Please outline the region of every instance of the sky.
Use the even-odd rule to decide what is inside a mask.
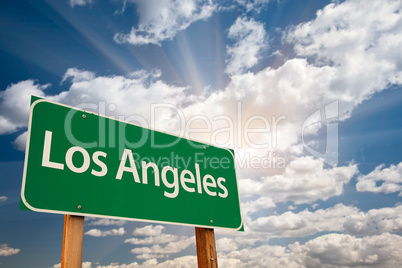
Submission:
[[[234,150],[244,232],[215,229],[219,267],[402,267],[402,161],[400,152],[402,148],[402,1],[394,0],[359,1],[289,0],[185,1],[97,0],[2,0],[0,4],[0,232],[0,267],[60,267],[63,230],[63,215],[19,210],[31,95],[75,107],[92,107],[95,112],[161,131]],[[194,227],[189,226],[85,217],[83,267],[196,267]]]

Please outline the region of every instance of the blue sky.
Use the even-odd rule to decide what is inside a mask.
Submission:
[[[19,205],[29,112],[30,96],[34,95],[72,106],[96,104],[96,112],[125,119],[163,131],[234,149],[236,153],[238,182],[245,232],[215,230],[219,264],[223,267],[402,267],[402,207],[401,203],[402,177],[401,142],[402,126],[402,55],[402,1],[320,1],[264,0],[212,1],[66,0],[60,1],[0,1],[0,175],[0,267],[60,267],[64,216],[18,210]],[[194,267],[196,263],[194,227],[93,218],[85,218],[83,267]],[[209,123],[210,131],[204,131]],[[248,128],[256,131],[244,132]]]

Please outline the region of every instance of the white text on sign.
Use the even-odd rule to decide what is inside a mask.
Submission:
[[[180,185],[186,192],[196,192],[199,194],[206,193],[211,196],[218,196],[225,199],[228,195],[228,191],[224,184],[227,180],[222,177],[215,179],[212,175],[208,174],[201,176],[199,164],[195,163],[195,175],[189,170],[185,169],[179,172],[178,168],[172,167],[168,165],[164,166],[161,171],[157,165],[153,162],[149,162],[141,161],[142,173],[142,178],[140,178],[131,149],[124,149],[115,179],[121,180],[125,172],[132,174],[133,178],[136,183],[148,184],[148,169],[153,168],[155,186],[160,186],[160,180],[162,180],[164,186],[173,190],[169,191],[164,191],[164,195],[169,198],[176,198],[179,193]],[[105,162],[107,158],[107,153],[100,151],[95,151],[91,158],[87,150],[79,146],[73,146],[66,151],[65,158],[65,163],[70,170],[75,173],[83,173],[88,171],[92,160],[100,170],[91,169],[91,174],[98,177],[104,177],[108,172],[108,168]],[[64,164],[56,162],[50,160],[51,156],[52,138],[53,133],[50,131],[45,131],[45,135],[42,159],[42,166],[50,168],[64,170]],[[83,161],[82,165],[77,167],[73,161],[73,156],[77,153],[81,154]],[[129,161],[127,166],[127,157]]]

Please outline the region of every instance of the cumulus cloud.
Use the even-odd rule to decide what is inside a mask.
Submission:
[[[396,267],[401,263],[402,259],[401,255],[402,251],[402,236],[385,233],[380,235],[357,238],[353,236],[340,234],[330,234],[319,237],[309,241],[303,246],[294,245],[293,250],[302,250],[305,255],[304,261],[306,266],[310,267],[315,266],[331,265],[338,266],[366,266],[368,265],[376,267]]]
[[[70,5],[73,9],[74,6],[84,6],[88,5],[92,3],[92,0],[69,0]]]
[[[131,250],[131,253],[140,255],[137,257],[143,258],[146,256],[154,256],[157,254],[169,254],[178,253],[184,250],[191,245],[195,243],[195,237],[186,237],[184,236],[182,237],[176,241],[170,242],[163,246],[158,245],[154,245],[150,247],[137,247]],[[162,256],[166,257],[165,255]],[[148,255],[151,254],[153,255]]]
[[[193,0],[179,1],[175,0],[173,1],[167,0],[159,1],[150,1],[130,0],[137,5],[137,10],[140,20],[138,27],[133,27],[129,33],[119,33],[115,35],[114,40],[118,43],[127,43],[135,45],[154,44],[160,45],[160,42],[167,39],[172,39],[177,33],[186,29],[193,23],[200,20],[204,20],[210,17],[217,7],[210,1],[197,1]]]
[[[87,262],[82,262],[82,266],[80,267],[85,268],[91,268],[93,267],[91,262],[85,261]],[[61,268],[61,263],[57,264],[56,264],[51,267],[53,268]]]
[[[345,231],[351,234],[358,235],[368,235],[379,234],[387,232],[394,233],[392,232],[402,233],[402,206],[398,206],[393,208],[388,207],[379,209],[374,209],[370,210],[366,213],[362,212],[349,215],[344,223]]]
[[[28,136],[28,131],[25,131],[21,134],[12,142],[14,146],[17,150],[24,151],[26,149],[26,145]]]
[[[252,19],[242,18],[239,17],[230,28],[228,33],[228,37],[234,40],[234,44],[227,47],[227,53],[229,57],[226,69],[227,74],[236,74],[241,73],[256,65],[261,55],[262,50],[268,47],[266,40],[266,33],[263,24],[259,23]]]
[[[136,238],[136,237],[124,240],[124,243],[129,243],[135,245],[153,245],[149,247],[137,247],[131,250],[131,253],[137,254],[137,258],[142,259],[152,259],[167,258],[169,255],[166,254],[178,253],[182,251],[195,242],[195,237],[188,237],[184,236],[180,237],[175,235],[162,233],[165,228],[161,225],[148,225],[141,228],[137,228],[133,231],[133,235],[140,236],[145,236],[145,238]]]
[[[311,203],[317,200],[326,200],[334,196],[340,196],[343,192],[343,186],[348,183],[353,176],[357,173],[357,166],[353,164],[341,167],[336,167],[329,169],[324,169],[324,163],[317,159],[308,156],[298,158],[290,163],[286,168],[282,174],[269,176],[257,181],[252,179],[242,180],[239,183],[242,194],[269,196],[274,202],[286,202],[291,201],[296,204]]]
[[[100,219],[93,220],[88,223],[88,225],[105,226],[121,226],[125,224],[127,222],[123,220],[117,220],[104,218],[100,218]]]
[[[369,192],[389,194],[390,193],[400,192],[399,195],[401,195],[402,185],[402,162],[397,165],[391,165],[386,169],[384,164],[377,166],[375,170],[366,175],[360,175],[357,179],[356,189],[360,192]]]
[[[147,260],[152,259],[156,259],[167,258],[168,256],[169,255],[157,254],[142,254],[137,256],[138,259],[143,259]]]
[[[355,207],[342,204],[338,204],[333,207],[312,211],[306,210],[296,213],[288,211],[280,215],[276,215],[265,217],[260,217],[246,224],[251,231],[260,233],[267,237],[300,237],[312,235],[323,232],[345,232],[349,234],[363,236],[379,234],[389,232],[402,232],[402,206],[391,207],[378,209],[374,209],[364,212]]]
[[[0,256],[9,256],[17,254],[20,252],[20,249],[17,249],[11,248],[6,244],[0,244]]]
[[[216,250],[219,251],[225,252],[237,250],[238,248],[237,244],[233,238],[229,238],[223,237],[225,238],[221,238],[217,240],[216,241]]]
[[[220,252],[218,259],[219,266],[224,267],[258,267],[265,268],[268,264],[273,267],[291,267],[295,268],[310,267],[364,267],[368,266],[373,267],[383,267],[387,268],[396,267],[402,262],[402,237],[398,235],[387,233],[379,235],[360,237],[355,237],[351,235],[345,234],[330,233],[325,235],[319,236],[303,244],[296,242],[286,246],[281,246],[263,245],[255,247],[251,247],[225,252]],[[99,268],[125,268],[148,267],[177,267],[188,268],[197,266],[197,261],[195,256],[185,256],[158,263],[157,259],[150,259],[140,264],[136,262],[128,264],[112,264],[104,266],[96,266]]]
[[[349,235],[332,233],[318,237],[309,241],[302,245],[298,242],[288,245],[288,247],[264,245],[253,248],[248,248],[221,254],[221,259],[231,259],[240,260],[238,267],[266,267],[267,263],[275,267],[357,267],[370,265],[370,267],[394,267],[402,261],[401,253],[402,237],[397,235],[386,233],[379,235],[359,238]]]
[[[39,85],[33,80],[25,80],[9,86],[4,90],[0,92],[0,135],[12,133],[19,129],[27,126],[30,107],[29,109],[31,94],[39,97],[44,97],[45,95],[44,90],[50,86],[49,84],[43,85]]]
[[[112,116],[119,119],[143,125],[145,127],[151,127],[151,122],[150,117],[152,112],[149,104],[170,103],[176,107],[180,107],[181,103],[189,100],[193,96],[185,94],[186,88],[171,86],[159,80],[154,80],[158,75],[158,71],[146,72],[139,72],[126,76],[96,77],[93,73],[73,68],[67,70],[63,80],[71,79],[72,84],[69,90],[56,95],[46,95],[45,89],[51,85],[41,85],[32,80],[22,81],[11,85],[4,91],[0,92],[0,134],[8,134],[26,128],[28,124],[30,99],[32,95],[45,98],[49,100],[59,102],[84,109],[94,111],[101,114]],[[23,132],[13,143],[17,149],[25,150],[27,133]],[[159,114],[164,115],[157,119],[163,122],[169,117],[178,116],[175,110],[166,108]]]
[[[243,215],[246,231],[245,233],[234,233],[222,230],[217,230],[218,237],[223,237],[218,248],[220,252],[229,252],[228,248],[233,248],[241,249],[266,243],[273,238],[296,237],[317,236],[315,235],[331,232],[345,233],[351,235],[360,237],[365,236],[378,235],[384,233],[400,233],[402,230],[401,206],[373,209],[365,212],[356,207],[340,203],[334,206],[325,209],[311,210],[306,209],[302,211],[298,212],[287,211],[279,215],[263,216],[267,212],[258,211],[253,218],[248,215]],[[230,247],[229,246],[228,241],[231,241]]]
[[[71,81],[74,83],[78,82],[91,80],[95,78],[95,74],[93,72],[82,70],[80,70],[76,68],[69,68],[64,75],[62,79],[61,83],[64,83],[67,79],[71,78]]]
[[[197,258],[194,256],[185,256],[177,258],[176,258],[172,260],[168,260],[164,262],[159,263],[155,263],[155,267],[166,268],[172,267],[188,268],[197,267]]]
[[[400,11],[402,7],[401,1],[374,1],[369,5],[363,1],[352,0],[337,4],[333,3],[328,5],[322,10],[318,11],[315,19],[297,26],[288,33],[287,41],[294,45],[297,55],[311,59],[315,65],[336,67],[336,74],[330,83],[334,94],[339,93],[343,99],[349,99],[348,110],[366,99],[372,94],[385,88],[391,83],[401,84],[402,80],[401,64],[402,60],[401,47],[397,44],[402,40],[401,29],[402,16]]]
[[[336,167],[329,169],[324,169],[324,163],[311,157],[301,157],[291,162],[286,168],[282,175],[271,176],[264,178],[264,182],[262,192],[270,196],[273,200],[281,202],[292,201],[296,204],[311,203],[320,199],[324,201],[331,197],[341,195],[343,192],[343,185],[348,183],[353,176],[357,173],[357,166],[353,164],[341,167]]]
[[[145,245],[160,244],[172,242],[178,239],[179,238],[175,235],[169,234],[159,234],[161,235],[147,237],[142,239],[136,238],[125,239],[124,243],[129,243],[135,245]]]
[[[190,268],[197,267],[197,258],[194,256],[182,256],[184,257],[179,257],[174,259],[165,261],[163,262],[159,262],[155,259],[150,259],[146,261],[141,264],[139,264],[135,262],[128,264],[111,264],[104,266],[97,266],[97,268],[128,268],[147,267],[152,268],[150,267],[163,268]]]
[[[137,228],[133,231],[133,235],[144,236],[160,236],[164,228],[162,225],[155,225],[157,226],[152,225],[148,225],[146,226],[141,228]]]
[[[243,215],[248,215],[253,213],[262,209],[266,209],[273,208],[276,206],[272,199],[270,197],[266,196],[262,196],[254,200],[245,202],[241,204],[242,210]],[[243,180],[241,185],[246,184],[248,185],[248,182],[250,182],[250,180]],[[259,184],[254,184],[257,185]]]
[[[311,235],[325,231],[343,231],[345,222],[350,215],[358,213],[358,208],[346,206],[342,204],[339,204],[334,207],[323,210],[317,210],[313,212],[306,210],[296,213],[289,211],[282,214],[266,217],[260,217],[248,224],[248,227],[253,230],[268,233],[272,237],[301,237]]]
[[[274,201],[270,197],[266,196],[261,196],[257,198],[257,199],[244,202],[241,203],[241,207],[242,217],[244,223],[247,224],[247,228],[249,228],[249,222],[251,222],[252,214],[261,211],[261,210],[268,209],[276,207],[276,205]],[[247,180],[242,179],[239,184],[241,190],[244,185],[250,186],[249,182],[256,182],[251,180]],[[253,186],[259,185],[257,186],[259,187],[262,185],[258,183],[252,183]],[[245,193],[240,190],[240,194]],[[260,188],[255,188],[255,189],[259,189]],[[255,191],[252,193],[255,194]]]
[[[256,12],[260,12],[261,10],[266,4],[270,2],[270,0],[237,0],[236,2],[240,5],[245,7],[247,12],[253,11]]]
[[[122,227],[118,229],[114,229],[103,231],[99,229],[92,229],[84,233],[87,235],[97,237],[114,236],[120,236],[126,233],[124,227]]]
[[[269,263],[273,267],[302,267],[302,265],[296,254],[290,253],[286,247],[278,246],[262,245],[262,246],[250,248],[245,248],[240,250],[232,251],[226,254],[221,254],[217,261],[220,265],[221,260],[228,259],[233,259],[241,261],[237,267],[265,267]]]

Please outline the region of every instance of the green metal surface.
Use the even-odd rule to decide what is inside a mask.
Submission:
[[[31,111],[21,199],[24,205],[34,211],[54,213],[97,216],[218,228],[240,229],[242,225],[233,151],[155,131],[95,114],[41,99],[33,99]],[[158,174],[154,174],[154,168],[147,168],[147,184],[144,180],[142,162],[156,164]],[[136,179],[129,157],[121,164],[124,153],[132,153],[138,175]],[[44,149],[46,132],[51,133],[50,146],[47,157]],[[68,163],[67,151],[74,146],[81,147],[69,155],[72,162]],[[84,166],[84,155],[89,155],[89,167]],[[167,166],[171,167],[163,176],[163,170]],[[118,177],[119,169],[122,176]]]

